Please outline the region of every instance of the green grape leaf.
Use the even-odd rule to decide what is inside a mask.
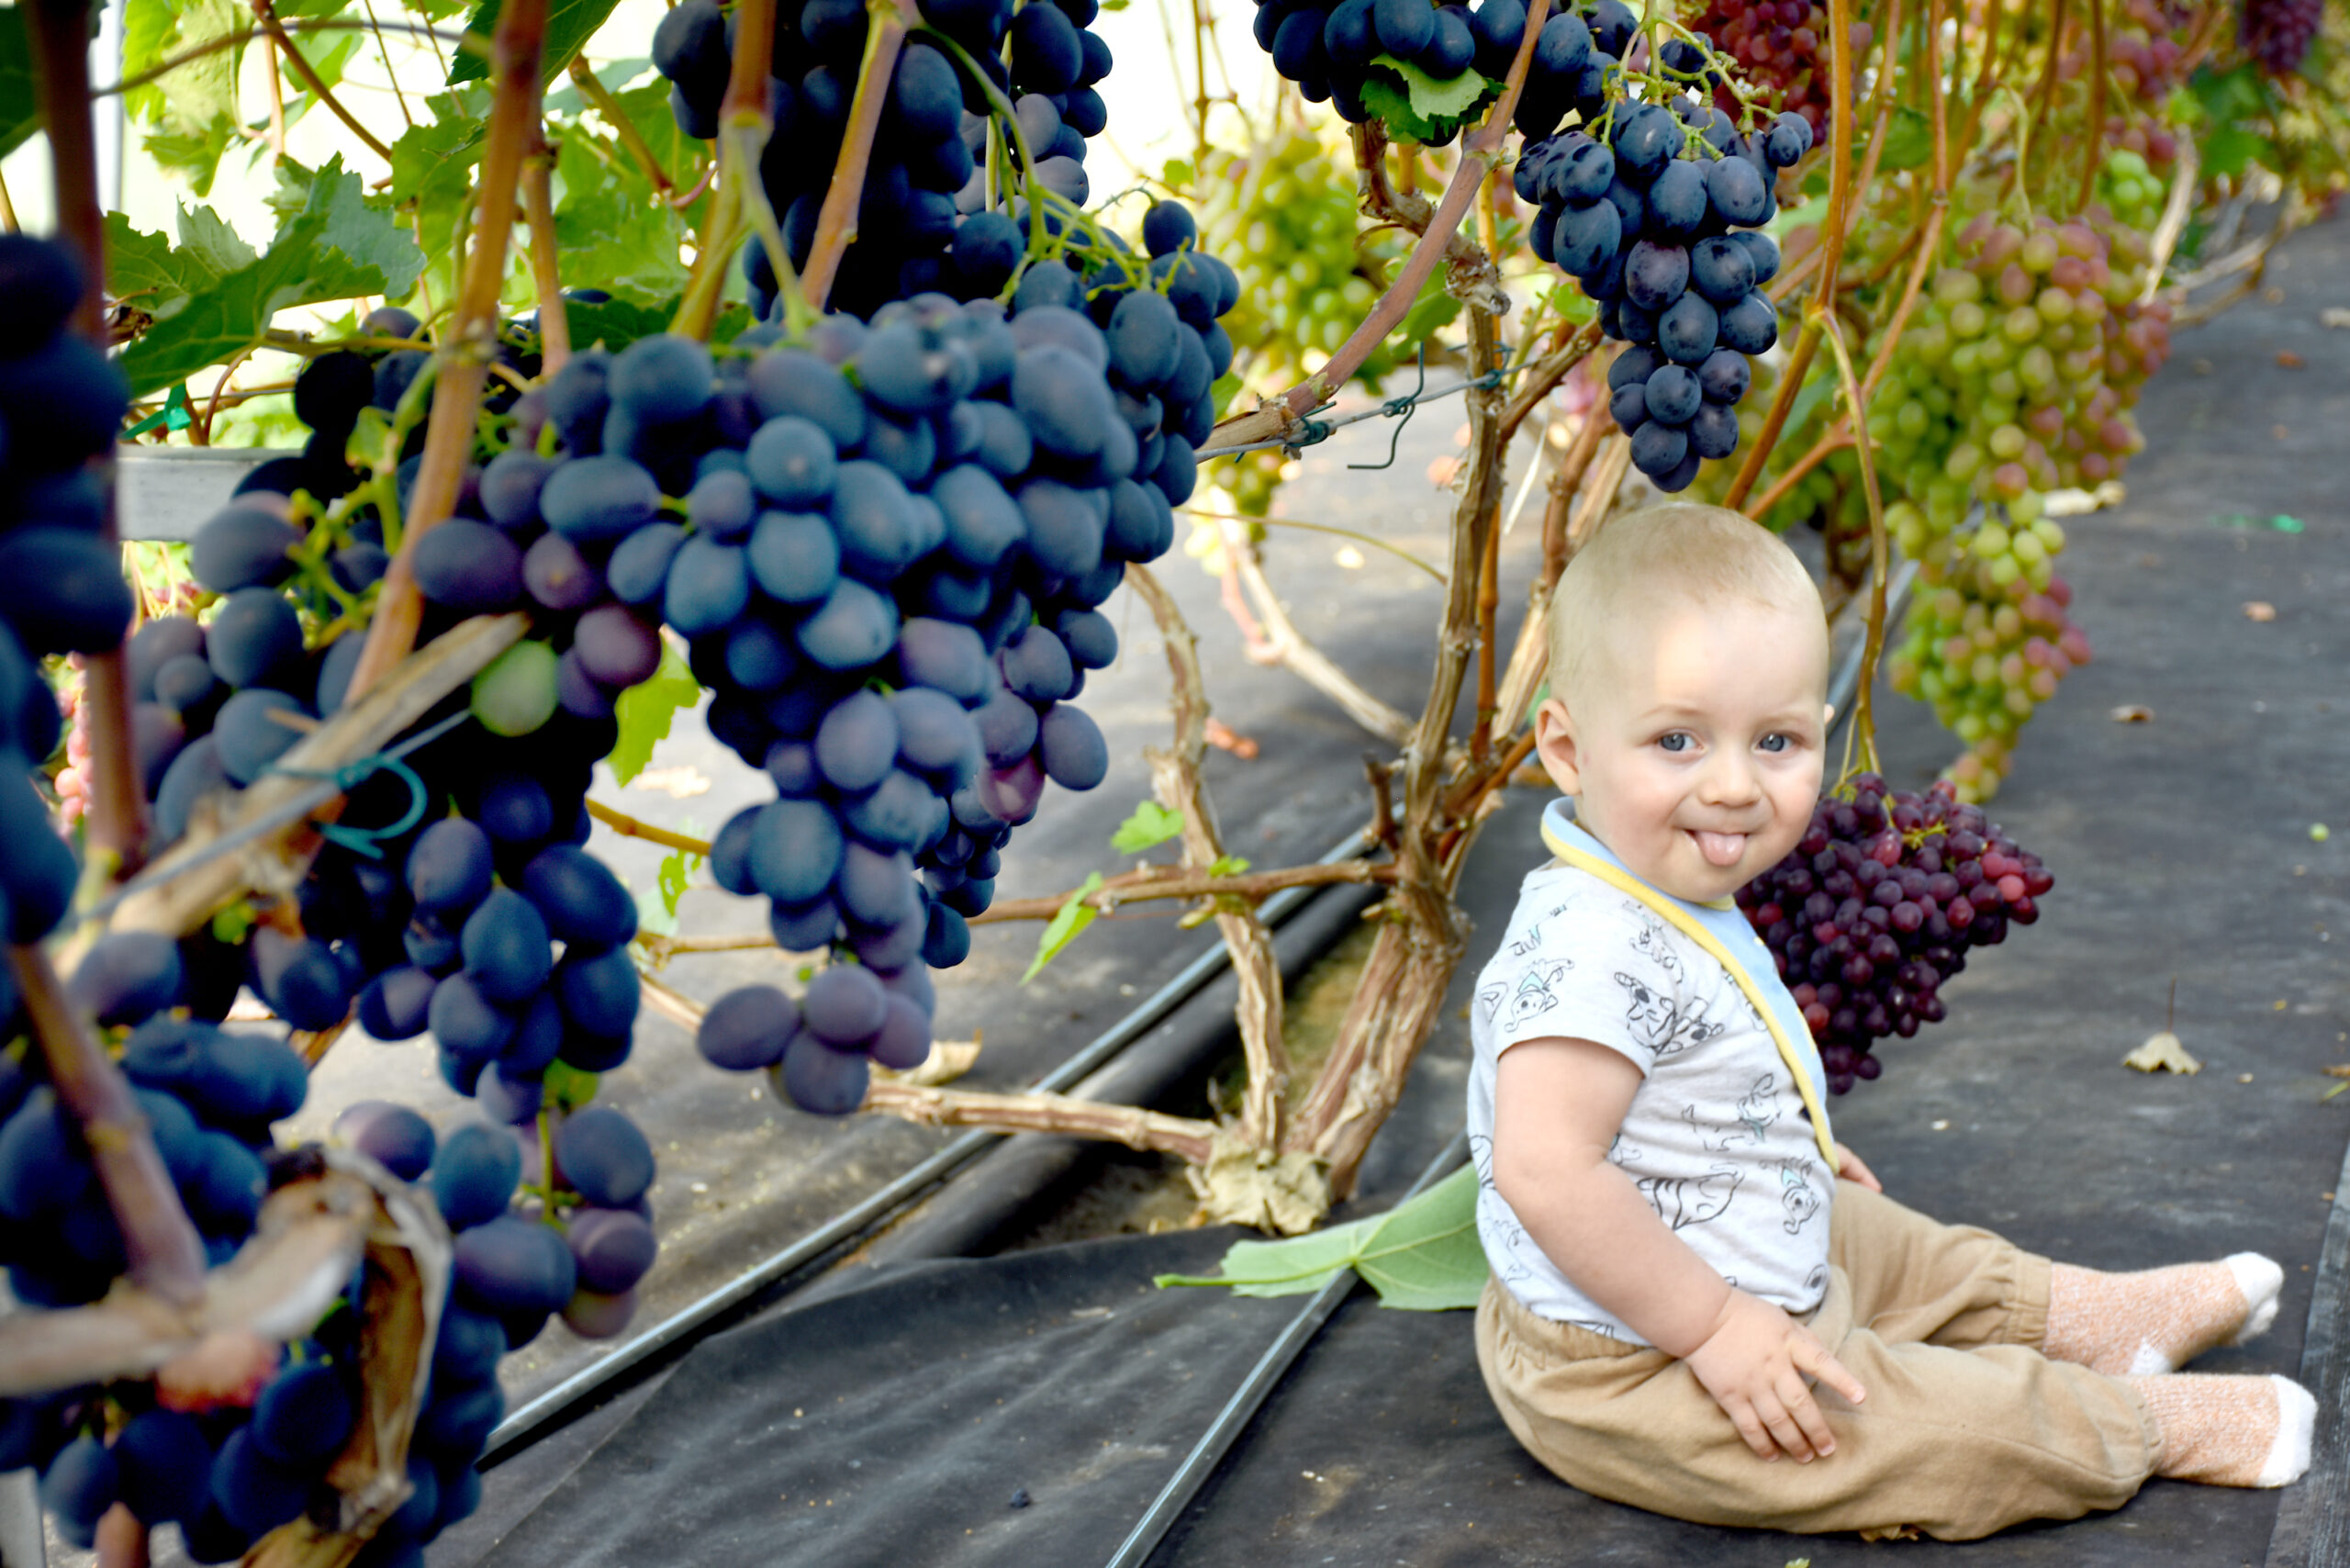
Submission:
[[[1895,107],[1886,133],[1878,167],[1884,171],[1901,171],[1921,166],[1931,158],[1932,138],[1930,122],[1923,113],[1906,105]]]
[[[216,178],[220,159],[237,139],[237,127],[225,112],[202,124],[178,123],[145,135],[143,148],[162,169],[182,175],[196,196],[207,196]]]
[[[1487,1282],[1489,1267],[1475,1229],[1478,1179],[1472,1164],[1383,1215],[1278,1242],[1237,1241],[1223,1257],[1223,1274],[1211,1276],[1160,1275],[1154,1282],[1160,1286],[1226,1286],[1242,1296],[1273,1297],[1317,1292],[1349,1267],[1377,1290],[1383,1306],[1401,1310],[1433,1311],[1474,1307]]]
[[[688,272],[679,259],[679,246],[689,235],[683,217],[666,202],[649,200],[649,186],[624,160],[608,163],[582,146],[574,146],[568,138],[556,163],[565,196],[554,215],[556,242],[565,275],[596,280],[597,286],[622,298],[652,302],[683,295]]]
[[[621,693],[615,705],[620,737],[609,760],[618,782],[625,786],[648,764],[656,743],[668,736],[675,715],[692,709],[700,700],[703,689],[675,646],[664,639],[661,664],[652,677]]]
[[[1460,301],[1446,291],[1439,273],[1431,276],[1390,337],[1390,341],[1413,344],[1427,341],[1456,319],[1461,308]]]
[[[599,342],[614,353],[638,339],[666,331],[681,303],[680,296],[673,296],[648,305],[620,297],[602,303],[566,302],[566,319],[575,346],[590,346]],[[755,323],[747,308],[739,303],[722,308],[712,324],[709,341],[714,345],[727,344]]]
[[[1449,80],[1436,79],[1413,63],[1383,52],[1370,62],[1387,73],[1367,72],[1362,84],[1362,103],[1396,135],[1428,145],[1442,141],[1498,94],[1498,85],[1472,70]]]
[[[1032,980],[1040,970],[1092,923],[1100,912],[1083,901],[1102,887],[1103,879],[1099,871],[1089,873],[1085,882],[1064,902],[1041,935],[1035,955],[1020,982],[1024,985]]]
[[[1216,878],[1236,877],[1244,874],[1252,863],[1245,857],[1226,854],[1213,862],[1207,869],[1207,875]]]
[[[339,153],[315,176],[305,209],[281,227],[266,253],[219,275],[124,352],[121,363],[136,396],[157,390],[262,343],[278,310],[362,296],[403,293],[413,285],[422,261],[412,241],[396,226],[389,212],[367,205],[359,175],[342,168]],[[241,254],[223,224],[214,230],[198,221],[198,262],[216,265]]]
[[[1182,830],[1182,819],[1180,813],[1167,809],[1154,801],[1145,800],[1137,804],[1133,813],[1114,833],[1111,841],[1113,849],[1119,854],[1137,854],[1177,836]]]
[[[2232,177],[2241,175],[2253,164],[2275,165],[2279,157],[2274,141],[2255,132],[2237,126],[2224,125],[2214,129],[2201,140],[2201,152],[2203,170],[2210,177]]]
[[[179,212],[182,244],[176,248],[163,234],[136,231],[126,214],[111,211],[104,216],[107,292],[116,297],[129,300],[159,320],[175,313],[191,296],[218,283],[221,277],[258,258],[206,207]],[[218,234],[244,252],[241,261],[216,246],[190,241],[198,215],[218,226]]]
[[[40,124],[29,40],[24,18],[26,8],[17,5],[0,16],[0,156],[15,149],[33,134]]]
[[[617,6],[617,0],[551,0],[547,12],[541,57],[541,79],[543,84],[560,74]],[[447,81],[453,86],[470,81],[487,80],[487,55],[461,48],[453,59]],[[487,40],[493,35],[500,11],[499,0],[483,0],[465,23],[466,31]]]

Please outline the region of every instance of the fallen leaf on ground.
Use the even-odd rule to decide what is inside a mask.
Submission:
[[[2302,368],[2305,363],[2301,356],[2290,349],[2277,351],[2275,356],[2276,363],[2281,367],[2291,369]]]
[[[668,767],[644,768],[630,781],[629,788],[662,792],[681,800],[703,794],[711,788],[711,779],[689,764]]]
[[[2341,1079],[2350,1079],[2350,1063],[2341,1063],[2327,1066],[2321,1070],[2326,1076]]]
[[[2201,1063],[2186,1050],[2178,1037],[2168,1029],[2151,1036],[2144,1044],[2122,1058],[2123,1064],[2143,1072],[2165,1070],[2185,1075],[2193,1075],[2200,1071]]]
[[[1252,737],[1237,734],[1214,716],[1205,721],[1203,738],[1208,744],[1228,752],[1243,760],[1255,760],[1259,754],[1259,745]]]
[[[2115,722],[2150,722],[2154,717],[2154,710],[2143,704],[2123,704],[2110,710],[2110,717]]]
[[[2243,607],[2245,617],[2256,622],[2268,622],[2276,620],[2277,612],[2272,602],[2260,600],[2246,601]]]

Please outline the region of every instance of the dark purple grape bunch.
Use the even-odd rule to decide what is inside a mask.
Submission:
[[[57,697],[39,669],[43,656],[64,653],[95,654],[119,647],[136,610],[114,549],[104,536],[104,498],[88,462],[111,447],[129,404],[128,382],[109,357],[68,327],[85,282],[80,263],[63,245],[18,233],[0,234],[0,935],[19,945],[38,941],[52,929],[69,907],[78,873],[73,855],[53,828],[30,773],[54,753],[62,736]],[[0,980],[0,1020],[14,1009],[13,996]]]
[[[348,1293],[280,1362],[258,1366],[245,1389],[201,1394],[132,1382],[72,1387],[0,1403],[0,1463],[40,1472],[40,1498],[66,1540],[88,1548],[100,1517],[118,1502],[150,1528],[176,1522],[196,1562],[233,1562],[263,1535],[307,1511],[326,1494],[325,1471],[353,1432],[361,1409],[359,1312]],[[316,1169],[315,1157],[276,1148],[272,1125],[302,1106],[308,1079],[303,1058],[281,1039],[217,1028],[215,1002],[181,945],[156,934],[110,934],[90,948],[67,982],[68,1002],[102,1030],[123,1035],[120,1060],[163,1167],[214,1267],[226,1263],[252,1237],[267,1193]],[[0,1254],[18,1301],[58,1308],[99,1299],[127,1267],[125,1249],[81,1130],[32,1065],[9,1058],[0,1080]],[[378,1540],[421,1542],[472,1511],[479,1497],[473,1469],[493,1422],[450,1409],[439,1369],[410,1455],[411,1496]],[[345,1113],[379,1125],[370,1149],[411,1180],[422,1170],[399,1159],[420,1135],[429,1159],[431,1129],[414,1113],[379,1104]],[[502,1335],[487,1351],[476,1383],[493,1390]],[[440,1351],[451,1353],[453,1312],[443,1322]]]
[[[1672,106],[1624,100],[1593,121],[1605,137],[1582,129],[1559,133],[1527,149],[1513,175],[1521,197],[1541,205],[1530,223],[1533,250],[1573,278],[1600,307],[1603,330],[1629,346],[1610,367],[1611,415],[1631,439],[1631,462],[1664,492],[1679,492],[1693,481],[1703,460],[1728,457],[1739,444],[1736,406],[1751,382],[1747,357],[1766,352],[1778,339],[1778,311],[1762,286],[1778,272],[1777,245],[1758,228],[1775,214],[1775,173],[1797,162],[1810,147],[1810,129],[1799,115],[1781,115],[1763,129],[1741,137],[1726,113],[1685,96]]]
[[[1115,630],[1099,610],[1132,564],[1155,560],[1173,542],[1173,511],[1195,483],[1194,447],[1214,427],[1213,383],[1231,347],[1216,319],[1237,293],[1229,270],[1197,253],[1189,213],[1164,203],[1144,221],[1145,259],[1100,241],[1023,274],[1009,317],[997,305],[930,296],[884,306],[869,327],[831,317],[807,348],[763,343],[746,375],[766,420],[733,465],[713,454],[688,509],[711,487],[742,497],[726,515],[756,513],[733,530],[675,543],[664,616],[690,640],[693,668],[712,689],[711,733],[767,773],[779,798],[737,814],[713,840],[711,871],[723,888],[769,899],[771,933],[784,949],[836,955],[798,1002],[765,987],[722,998],[700,1035],[706,1056],[736,1071],[779,1066],[782,1087],[802,1109],[840,1114],[862,1101],[870,1062],[911,1067],[927,1054],[934,994],[926,970],[959,964],[970,946],[967,920],[988,908],[1005,843],[1035,812],[1047,783],[1087,790],[1106,777],[1109,749],[1097,725],[1075,704],[1088,673],[1117,656]]]
[[[510,828],[541,826],[546,813],[543,785],[526,773],[502,771],[481,780],[466,814],[442,817],[425,830],[405,855],[403,897],[386,897],[386,907],[407,914],[400,931],[404,961],[378,969],[358,997],[358,1020],[374,1038],[389,1042],[433,1035],[444,1080],[501,1123],[530,1124],[544,1107],[546,1074],[558,1062],[581,1074],[609,1072],[628,1059],[641,987],[628,946],[636,930],[635,905],[627,889],[601,862],[573,843],[522,840],[530,857],[519,865]]]
[[[863,318],[889,300],[935,290],[965,300],[996,293],[1010,273],[997,270],[1003,222],[986,222],[968,240],[961,232],[985,207],[983,174],[990,99],[946,50],[917,36],[901,51],[862,198],[856,241],[844,258],[830,304]],[[923,19],[953,40],[1018,114],[1035,165],[1021,174],[1080,207],[1089,196],[1085,142],[1106,127],[1108,109],[1097,87],[1113,67],[1110,48],[1090,27],[1098,0],[1059,0],[1015,8],[1011,0],[930,0]],[[778,15],[768,87],[773,129],[760,174],[794,266],[804,264],[848,119],[868,19],[864,0],[809,0]],[[652,41],[654,64],[672,84],[672,109],[688,135],[714,138],[730,67],[733,21],[713,0],[686,0],[666,15]],[[755,314],[766,319],[778,288],[769,259],[755,241],[743,252]]]
[[[94,945],[70,977],[67,997],[76,1010],[106,1031],[127,1031],[120,1062],[151,1127],[164,1167],[215,1264],[225,1261],[250,1235],[266,1187],[263,1159],[271,1148],[270,1125],[300,1108],[307,1093],[307,1071],[299,1056],[278,1039],[224,1030],[180,1012],[197,999],[179,944],[159,934],[131,932],[110,935]],[[17,1300],[46,1308],[95,1301],[128,1267],[121,1238],[79,1128],[39,1073],[37,1058],[9,1061],[0,1079],[0,1254]]]
[[[1404,84],[1389,62],[1403,62],[1439,82],[1452,83],[1472,73],[1495,87],[1505,78],[1523,41],[1528,13],[1523,0],[1483,0],[1475,6],[1417,0],[1259,0],[1253,33],[1278,70],[1310,102],[1330,101],[1349,124],[1374,118],[1379,95],[1365,88],[1375,80],[1400,96]],[[1637,14],[1619,0],[1600,0],[1551,13],[1537,39],[1515,121],[1531,136],[1545,135],[1577,105],[1599,105],[1609,67],[1617,65],[1638,26]],[[1435,124],[1432,144],[1449,143],[1465,122],[1454,119]],[[1420,129],[1399,130],[1398,135],[1417,140]]]
[[[2325,9],[2323,0],[2244,0],[2239,33],[2242,47],[2269,75],[2287,76],[2298,71],[2322,25]]]
[[[1964,968],[1967,950],[2004,941],[2009,926],[2032,924],[2054,879],[2037,857],[2018,847],[1977,806],[1958,803],[1953,785],[1940,780],[1922,794],[1891,790],[1880,776],[1866,772],[1853,779],[1853,798],[1822,797],[1804,838],[1785,860],[1738,891],[1737,902],[1772,952],[1819,1047],[1831,1092],[1845,1093],[1857,1080],[1874,1080],[1882,1068],[1871,1047],[1888,1034],[1906,1038],[1947,1016],[1939,988]]]

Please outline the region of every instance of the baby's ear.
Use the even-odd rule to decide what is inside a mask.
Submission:
[[[1536,755],[1561,792],[1572,796],[1580,795],[1580,749],[1575,723],[1563,700],[1554,697],[1546,699],[1535,713]]]
[[[1832,727],[1837,711],[1835,706],[1832,702],[1823,703],[1823,731]]]

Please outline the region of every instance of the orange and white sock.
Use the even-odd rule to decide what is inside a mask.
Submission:
[[[2312,1395],[2299,1384],[2282,1376],[2169,1374],[2124,1379],[2141,1395],[2162,1434],[2165,1451],[2156,1473],[2168,1478],[2235,1487],[2275,1488],[2298,1480],[2310,1466],[2316,1407]]]
[[[2221,1260],[2127,1273],[2108,1273],[2061,1263],[2053,1264],[2044,1355],[2115,1376],[2153,1376],[2169,1372],[2217,1346],[2240,1344],[2267,1330],[2276,1316],[2284,1273],[2278,1264],[2265,1256],[2245,1251]]]

